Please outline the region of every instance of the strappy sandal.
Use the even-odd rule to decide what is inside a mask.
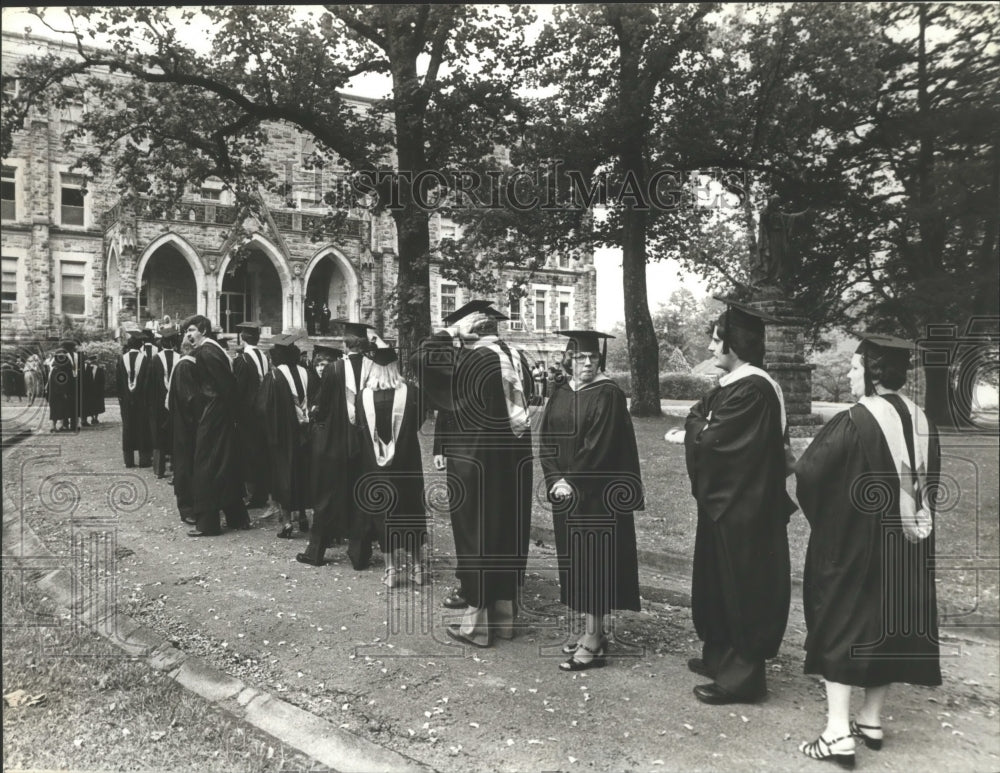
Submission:
[[[584,662],[576,659],[575,655],[566,661],[559,664],[559,669],[566,672],[573,672],[587,670],[593,668],[599,668],[605,666],[607,661],[606,658],[605,646],[603,645],[596,650],[594,650],[581,643],[578,647],[592,655],[591,660]]]
[[[873,750],[881,750],[883,743],[883,737],[875,737],[867,734],[865,730],[882,732],[882,726],[876,726],[864,725],[852,720],[849,724],[851,735],[862,740],[867,748]]]
[[[571,655],[575,653],[581,645],[579,641],[575,643],[565,645],[561,648],[562,654]],[[600,649],[605,650],[609,647],[609,640],[607,634],[602,634],[600,642]]]
[[[851,769],[855,767],[855,753],[853,749],[848,753],[835,753],[832,748],[836,744],[845,740],[854,740],[851,734],[828,741],[821,735],[814,741],[801,744],[799,748],[804,755],[815,760],[836,762],[841,767]]]

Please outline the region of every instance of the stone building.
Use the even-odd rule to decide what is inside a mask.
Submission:
[[[87,108],[82,99],[66,108],[31,113],[24,130],[15,135],[11,157],[2,160],[2,239],[3,279],[2,336],[7,341],[55,333],[68,327],[117,332],[124,325],[204,313],[227,333],[246,318],[260,320],[266,336],[307,327],[309,308],[327,306],[331,316],[373,323],[384,337],[393,340],[397,334],[385,312],[398,270],[395,227],[390,217],[356,210],[336,239],[315,243],[309,234],[323,216],[321,173],[308,168],[306,160],[313,152],[312,139],[289,125],[269,125],[269,161],[292,183],[292,201],[265,194],[263,219],[248,224],[253,233],[250,257],[232,271],[232,242],[226,238],[237,213],[220,181],[209,180],[172,212],[157,212],[155,202],[145,200],[126,210],[108,179],[87,179],[70,166],[87,145],[79,141],[67,150],[62,139]],[[511,306],[503,289],[513,277],[499,277],[496,302],[511,318],[502,334],[513,342],[520,342],[531,356],[548,360],[565,342],[553,332],[561,328],[593,326],[596,316],[596,276],[592,256],[577,260],[551,255],[529,280],[528,296]],[[2,58],[5,91],[18,88],[11,75],[21,57],[46,50],[69,56],[73,50],[59,42],[4,34]],[[441,279],[439,261],[431,266],[431,326],[471,297],[466,289]],[[440,238],[456,236],[456,225],[434,213],[430,225],[432,246]],[[351,98],[359,110],[368,109],[366,100]]]

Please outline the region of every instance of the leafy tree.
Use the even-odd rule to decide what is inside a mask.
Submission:
[[[813,389],[812,394],[813,399],[834,402],[848,402],[851,398],[850,386],[847,375],[851,365],[852,354],[850,350],[828,351],[818,355],[813,360],[816,367],[813,372],[812,385]]]
[[[661,305],[654,317],[654,323],[660,343],[661,351],[679,350],[690,368],[709,357],[708,347],[709,339],[707,332],[711,323],[718,315],[723,306],[709,298],[697,299],[688,289],[680,288],[672,293],[667,302]]]
[[[673,90],[688,77],[692,62],[698,58],[707,29],[705,19],[714,7],[710,4],[687,5],[667,4],[620,5],[600,4],[556,8],[532,53],[538,64],[533,73],[536,85],[556,92],[537,106],[545,124],[559,128],[546,138],[544,128],[537,135],[537,159],[562,158],[567,168],[554,177],[573,178],[576,188],[561,188],[585,194],[575,202],[578,213],[594,204],[588,195],[600,190],[602,179],[611,183],[605,215],[591,224],[569,223],[577,239],[622,248],[626,330],[632,386],[631,412],[635,415],[660,414],[656,335],[648,306],[645,270],[650,222],[655,216],[650,204],[651,179],[659,164],[653,148],[663,113]]]
[[[20,96],[3,104],[3,154],[10,152],[13,131],[23,128],[31,110],[64,105],[81,80],[90,109],[77,129],[94,140],[97,149],[79,160],[97,176],[107,170],[127,198],[146,193],[162,200],[161,207],[170,209],[185,191],[213,175],[224,180],[244,210],[257,211],[260,190],[282,193],[285,180],[267,163],[268,127],[280,121],[316,139],[316,165],[366,175],[360,186],[378,197],[378,207],[389,207],[398,234],[399,270],[396,298],[397,323],[404,346],[411,346],[429,331],[429,216],[411,182],[420,172],[490,155],[496,142],[506,142],[505,128],[516,106],[507,52],[522,50],[522,29],[531,16],[529,10],[467,5],[332,5],[307,13],[283,6],[211,6],[200,9],[153,7],[73,7],[65,9],[71,26],[67,31],[77,43],[75,57],[49,55],[29,58],[19,67]],[[384,73],[391,78],[392,94],[361,113],[340,92],[361,73]],[[324,198],[331,207],[326,233],[334,232],[355,202],[331,189]],[[211,51],[202,54],[186,43],[182,31],[211,30]],[[371,185],[377,172],[401,173]],[[104,72],[129,78],[99,77]],[[43,9],[35,13],[47,25]]]

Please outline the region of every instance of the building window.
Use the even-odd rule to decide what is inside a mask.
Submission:
[[[3,94],[6,99],[11,100],[17,96],[19,92],[19,87],[18,78],[11,76],[2,76],[2,82]]]
[[[457,284],[442,283],[440,287],[440,315],[442,319],[442,325],[445,317],[456,310],[457,306]]]
[[[60,221],[62,225],[81,226],[86,225],[85,210],[85,178],[80,176],[63,174],[61,180]]]
[[[85,264],[74,262],[62,262],[60,280],[60,309],[62,314],[79,315],[84,315],[86,311],[84,279],[85,273]]]
[[[13,257],[8,257],[4,256],[2,259],[2,297],[0,297],[0,310],[3,313],[15,313],[17,310],[17,277],[18,259]]]
[[[570,266],[570,258],[568,254],[564,252],[559,254],[558,259],[558,264],[560,268],[568,269]]]
[[[439,240],[450,239],[454,241],[458,238],[456,225],[452,223],[446,223],[442,222],[439,227]]]
[[[541,331],[546,329],[546,290],[535,290],[535,313],[534,330]]]
[[[523,330],[523,325],[521,313],[521,297],[514,297],[510,298],[509,309],[509,318],[510,316],[509,327],[510,330]]]
[[[16,167],[2,166],[2,185],[0,185],[0,201],[2,201],[2,220],[16,220],[16,195],[17,191],[16,178]]]
[[[572,328],[571,317],[572,298],[571,293],[561,290],[559,300],[559,325],[561,330],[566,330]]]
[[[209,201],[213,201],[217,202],[221,201],[222,191],[218,189],[208,188],[201,188],[201,199]]]

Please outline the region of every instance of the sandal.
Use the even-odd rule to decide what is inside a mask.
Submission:
[[[293,536],[293,526],[289,523],[282,527],[282,529],[278,532],[276,536],[283,539],[291,539]]]
[[[399,586],[398,570],[394,567],[385,568],[383,579],[383,583],[389,588],[395,588]]]
[[[575,653],[581,645],[579,641],[575,643],[565,645],[561,648],[562,654],[571,655]],[[605,632],[601,637],[600,649],[605,650],[609,647],[609,640],[607,635]]]
[[[853,749],[848,753],[838,753],[833,751],[832,747],[839,742],[847,740],[854,740],[851,734],[828,741],[821,735],[814,741],[801,744],[799,748],[804,755],[815,760],[834,762],[844,768],[855,768],[855,753]]]
[[[591,660],[584,662],[576,659],[575,655],[568,660],[559,664],[559,669],[568,672],[573,672],[586,670],[605,666],[607,662],[605,648],[604,644],[596,650],[591,649],[581,643],[578,648],[590,653],[592,656]]]
[[[424,566],[418,564],[410,567],[410,581],[415,586],[422,586],[429,583],[430,579],[430,574]]]
[[[866,733],[865,730],[876,731],[882,734],[882,726],[876,726],[864,725],[852,720],[849,727],[852,736],[862,739],[867,748],[873,750],[881,750],[883,743],[883,739],[881,735],[877,738]]]

